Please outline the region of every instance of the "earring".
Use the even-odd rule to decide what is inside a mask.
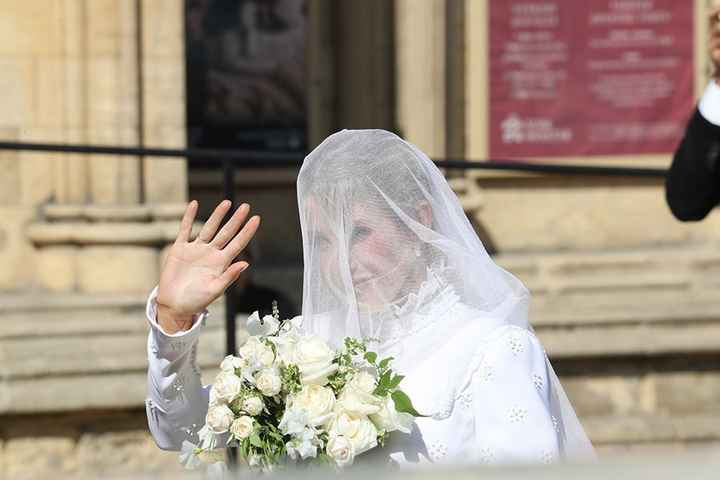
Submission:
[[[421,258],[422,254],[421,250],[419,246],[418,245],[415,249],[415,256],[419,258],[420,256]]]

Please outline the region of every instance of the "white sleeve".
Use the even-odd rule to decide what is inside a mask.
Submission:
[[[198,339],[208,314],[207,310],[198,315],[190,329],[173,334],[167,334],[156,322],[157,306],[156,302],[157,286],[149,296],[146,309],[147,320],[151,327],[147,342],[148,365],[146,411],[150,431],[158,447],[164,450],[180,450],[183,440],[198,444],[197,432],[204,424],[208,407],[209,387],[202,387],[200,372],[196,362]]]
[[[474,369],[471,381],[477,459],[482,463],[550,463],[559,460],[559,446],[556,421],[550,413],[550,383],[546,355],[537,337],[529,331],[516,327],[500,327],[499,331],[483,349],[483,353]]]
[[[709,82],[698,104],[698,109],[703,117],[709,122],[717,126],[720,126],[720,87],[714,79]]]

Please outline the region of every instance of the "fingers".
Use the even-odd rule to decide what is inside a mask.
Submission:
[[[197,212],[198,206],[198,202],[193,199],[187,206],[182,219],[180,227],[179,232],[176,238],[176,243],[184,242],[188,242],[191,233],[193,222],[195,218]]]
[[[240,231],[223,250],[229,259],[234,259],[242,251],[252,238],[258,229],[260,222],[260,217],[256,215],[251,217]]]
[[[197,240],[207,243],[211,241],[224,217],[230,208],[232,203],[228,200],[224,200],[217,206],[207,221],[206,221],[198,235]]]
[[[240,261],[230,265],[221,276],[214,280],[212,287],[217,293],[218,298],[234,281],[238,279],[239,275],[249,267],[248,263],[244,261]]]
[[[242,204],[234,213],[221,229],[210,244],[219,249],[223,249],[232,239],[236,234],[245,220],[249,212],[250,208],[248,204]]]

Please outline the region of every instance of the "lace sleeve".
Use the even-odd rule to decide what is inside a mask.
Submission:
[[[535,335],[525,329],[509,326],[500,328],[498,334],[485,346],[473,371],[469,387],[472,398],[476,445],[474,453],[480,463],[550,463],[559,459],[559,446],[556,421],[550,413],[550,385],[547,359],[544,350]]]
[[[209,386],[203,387],[199,368],[196,362],[196,356],[199,336],[204,325],[207,311],[198,316],[189,330],[168,335],[156,322],[156,288],[149,296],[146,312],[150,330],[147,343],[148,366],[147,385],[146,412],[150,431],[158,447],[165,450],[180,450],[184,439],[197,444],[197,432],[204,424],[208,406]]]

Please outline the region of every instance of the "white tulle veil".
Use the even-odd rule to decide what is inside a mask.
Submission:
[[[456,196],[439,170],[427,156],[413,145],[385,130],[344,130],[330,136],[306,157],[296,182],[304,251],[303,324],[307,330],[322,336],[337,346],[345,336],[366,337],[376,341],[380,350],[402,337],[411,342],[418,322],[430,322],[421,314],[425,307],[448,299],[448,292],[463,305],[462,313],[445,320],[445,325],[435,325],[431,344],[404,350],[406,357],[396,359],[401,364],[412,364],[414,355],[453,341],[454,333],[465,331],[479,337],[499,326],[512,325],[531,330],[528,319],[529,292],[520,281],[493,262],[468,220]],[[559,424],[559,440],[567,457],[592,455],[592,448],[556,376],[548,363],[552,384],[551,409]]]

